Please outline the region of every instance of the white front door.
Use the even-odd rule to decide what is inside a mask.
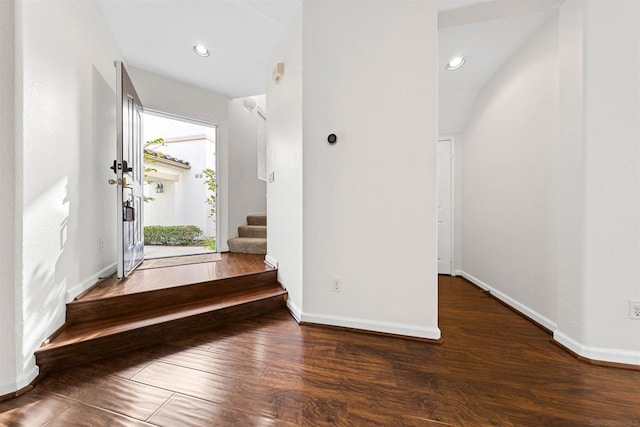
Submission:
[[[452,180],[451,176],[452,168],[452,140],[440,140],[437,144],[437,160],[438,220],[438,274],[445,274],[450,275],[452,271],[452,211],[451,207],[452,197]]]
[[[119,60],[116,64],[117,72],[117,98],[116,102],[117,140],[116,158],[113,167],[117,177],[117,186],[118,234],[117,243],[118,249],[117,274],[119,278],[124,278],[142,262],[144,257],[143,214],[143,177],[144,173],[143,158],[142,125],[141,115],[142,105],[124,65]]]

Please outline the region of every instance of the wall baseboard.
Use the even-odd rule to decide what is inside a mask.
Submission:
[[[640,369],[640,352],[634,351],[586,346],[576,341],[567,335],[556,329],[553,333],[553,339],[560,345],[579,358],[591,363],[601,365],[608,365],[630,369]]]
[[[18,376],[15,380],[11,380],[5,381],[0,383],[0,396],[2,400],[13,397],[18,394],[19,391],[26,388],[32,384],[39,374],[39,369],[37,366],[33,366],[30,370]]]
[[[274,258],[267,254],[265,257],[265,263],[272,267],[277,269],[278,267],[278,261]]]
[[[301,313],[301,323],[325,325],[341,327],[366,331],[431,340],[440,340],[441,332],[438,328],[418,327],[400,324],[374,321],[357,319],[346,317]]]
[[[559,330],[557,323],[549,319],[494,288],[481,280],[461,270],[460,275],[470,282],[487,291],[504,303],[546,329],[552,332],[553,339],[558,345],[572,354],[576,357],[590,363],[598,365],[603,365],[629,369],[640,369],[640,352],[625,350],[586,346],[573,339]]]
[[[118,270],[115,262],[96,273],[92,275],[80,283],[68,289],[65,296],[65,300],[67,303],[73,301],[74,298],[95,284],[100,278],[109,276]]]
[[[558,326],[555,322],[505,294],[477,278],[463,271],[460,271],[460,275],[472,283],[489,292],[498,299],[522,314],[540,325],[544,328],[550,331],[555,331]]]
[[[301,323],[302,312],[301,311],[291,300],[292,299],[287,299],[287,307],[289,310],[291,314],[297,322],[297,323]]]
[[[452,275],[455,276],[463,276],[464,272],[461,270],[454,270]]]

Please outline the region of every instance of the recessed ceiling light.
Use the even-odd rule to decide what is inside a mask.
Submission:
[[[455,70],[463,66],[465,62],[465,58],[461,56],[456,56],[450,60],[446,67],[446,69],[450,71]]]
[[[208,57],[210,54],[209,50],[203,45],[201,44],[197,44],[193,45],[193,50],[196,55],[203,57]]]

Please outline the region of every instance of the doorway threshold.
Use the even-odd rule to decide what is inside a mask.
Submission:
[[[204,246],[172,246],[150,245],[145,245],[144,250],[144,259],[147,260],[161,258],[176,257],[193,255],[210,254],[215,253],[215,251],[211,250]]]

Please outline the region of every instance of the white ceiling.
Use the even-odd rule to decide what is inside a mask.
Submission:
[[[170,77],[224,94],[234,98],[264,93],[266,86],[266,63],[284,29],[300,8],[302,0],[98,0],[103,12],[128,65]],[[197,57],[192,50],[194,43],[202,43],[212,51],[208,58]]]
[[[299,11],[303,0],[98,0],[109,25],[128,65],[170,77],[235,98],[264,93],[266,89],[266,63],[283,31]],[[438,0],[439,22],[440,114],[440,129],[442,134],[456,133],[462,129],[480,88],[496,71],[541,25],[545,18],[544,12],[562,0]],[[462,54],[468,58],[464,67],[454,72],[444,72],[444,65],[454,54]],[[194,43],[204,43],[212,52],[208,58],[197,57],[191,49]]]
[[[440,27],[439,34],[439,130],[441,135],[448,135],[462,131],[473,106],[478,93],[483,86],[499,69],[543,24],[549,16],[549,10],[561,2],[556,0],[540,0],[536,2],[499,0],[480,2],[457,9],[441,11],[439,18]],[[457,54],[466,57],[466,63],[462,68],[452,71],[445,71],[446,63]]]

